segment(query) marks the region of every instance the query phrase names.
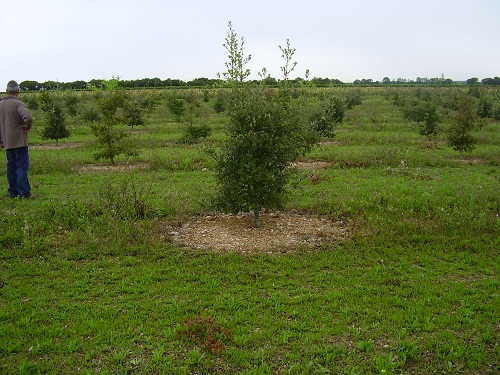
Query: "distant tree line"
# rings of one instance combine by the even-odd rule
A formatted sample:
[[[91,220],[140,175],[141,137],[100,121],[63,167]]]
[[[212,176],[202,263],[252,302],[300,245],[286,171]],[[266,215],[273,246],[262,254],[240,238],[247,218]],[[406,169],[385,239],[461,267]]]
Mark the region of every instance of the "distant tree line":
[[[177,87],[208,87],[220,84],[224,81],[220,79],[211,79],[203,77],[194,79],[190,81],[185,81],[178,79],[169,79],[162,80],[156,77],[154,78],[146,78],[134,80],[118,80],[118,87],[125,88],[154,88]],[[20,83],[21,90],[26,91],[64,90],[85,90],[90,87],[103,88],[107,80],[105,79],[93,79],[88,82],[81,80],[70,82],[47,81],[42,83],[31,80],[27,80]],[[289,81],[295,83],[309,84],[318,87],[325,87],[345,84],[337,79],[315,77],[308,81],[298,77],[294,80]],[[270,76],[263,80],[265,85],[277,87],[280,81]],[[249,84],[261,83],[262,81],[248,81]]]
[[[446,77],[445,79],[443,75],[440,77],[429,78],[425,77],[418,77],[414,80],[412,80],[401,78],[391,80],[389,77],[384,77],[382,81],[383,84],[428,84],[432,85],[447,84],[452,84],[455,82],[451,79]]]
[[[496,76],[493,78],[485,78],[481,80],[481,83],[485,85],[500,85],[500,77]],[[466,81],[467,84],[477,84],[479,83],[479,79],[477,78],[471,78]]]
[[[186,82],[179,79],[169,79],[162,80],[156,77],[154,78],[146,78],[134,80],[118,80],[118,87],[127,88],[160,88],[164,87],[201,86],[211,86],[220,81],[217,79],[199,78]],[[101,88],[105,87],[107,80],[105,79],[93,79],[87,82],[82,80],[71,82],[48,81],[41,83],[34,81],[24,81],[20,83],[21,90],[26,91],[62,90],[85,90],[90,87]]]
[[[422,84],[435,85],[459,84],[464,82],[453,81],[452,79],[442,76],[440,77],[429,78],[423,77],[418,77],[414,80],[402,78],[395,79],[391,79],[388,77],[383,78],[382,82],[376,81],[371,80],[373,79],[358,79],[353,82],[355,84],[374,85],[382,83],[383,84],[395,84],[418,85]],[[500,85],[500,78],[496,76],[497,77],[491,78],[484,78],[480,82],[478,78],[471,78],[466,80],[465,83],[469,85],[473,84],[494,85]]]
[[[190,81],[186,81],[168,78],[164,80],[156,77],[131,80],[119,80],[118,87],[125,88],[154,88],[177,87],[210,87],[221,83],[222,79],[211,79],[203,77],[194,79]],[[88,82],[81,80],[70,82],[47,81],[42,83],[31,80],[21,81],[20,86],[21,90],[26,91],[65,90],[85,90],[91,87],[101,88],[105,85],[106,79],[93,79]],[[437,78],[426,78],[418,77],[414,80],[401,78],[395,79],[384,77],[382,81],[375,81],[372,79],[356,79],[352,84],[359,85],[400,84],[414,85],[412,84],[427,84],[432,85],[461,83],[442,76]],[[325,87],[341,85],[345,83],[337,79],[315,77],[309,80],[301,78],[291,79],[290,83],[309,85],[317,87]],[[500,77],[496,76],[493,78],[484,78],[480,82],[478,78],[471,78],[466,80],[466,84],[500,85]],[[279,80],[269,76],[264,79],[264,83],[269,86],[278,86]],[[251,84],[255,84],[258,81],[247,81]]]

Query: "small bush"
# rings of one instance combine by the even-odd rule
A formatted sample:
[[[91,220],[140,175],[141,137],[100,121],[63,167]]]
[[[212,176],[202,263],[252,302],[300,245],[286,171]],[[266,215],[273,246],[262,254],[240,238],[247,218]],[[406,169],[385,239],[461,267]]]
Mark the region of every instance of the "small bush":
[[[329,137],[333,137],[335,131],[336,125],[342,123],[345,113],[346,106],[343,98],[336,96],[332,96],[321,103],[311,117],[311,122],[314,130],[322,136]]]
[[[494,120],[499,121],[500,121],[500,103],[499,103],[493,108],[492,112],[492,116]]]
[[[69,138],[70,132],[66,125],[66,119],[62,109],[58,104],[52,104],[52,108],[46,108],[44,114],[46,125],[42,131],[42,139],[46,140],[47,139],[55,140],[57,143],[59,139]]]
[[[345,102],[347,109],[351,109],[362,104],[362,100],[360,91],[358,90],[356,91],[350,92],[346,95]]]
[[[66,111],[70,116],[76,116],[78,111],[78,107],[79,99],[76,95],[67,95],[64,100]]]
[[[167,101],[167,106],[171,113],[176,117],[177,121],[181,122],[181,119],[184,114],[186,109],[185,106],[185,99],[182,97],[169,97]]]
[[[475,147],[477,140],[471,133],[473,129],[477,126],[478,120],[478,116],[475,110],[473,101],[467,96],[462,96],[457,103],[457,110],[453,118],[453,123],[449,130],[448,137],[448,144],[455,150],[460,152],[460,156],[463,157],[463,152],[471,152]]]
[[[82,115],[81,115],[83,120],[87,123],[93,123],[98,122],[100,121],[100,117],[99,112],[95,107],[88,107],[83,110]]]
[[[145,121],[142,115],[142,112],[139,104],[134,102],[128,102],[126,106],[123,109],[123,119],[125,123],[133,129],[135,126],[144,125]]]
[[[226,98],[224,94],[220,91],[218,91],[214,103],[214,109],[217,113],[221,113],[225,111],[226,107]]]
[[[30,95],[26,101],[26,103],[27,107],[31,110],[38,110],[39,108],[39,103],[36,97]]]
[[[184,130],[180,143],[191,144],[198,143],[201,138],[206,138],[211,135],[211,130],[210,126],[205,124],[203,125],[199,125],[189,124]]]
[[[481,97],[477,105],[477,115],[482,118],[485,118],[492,117],[493,111],[493,101],[490,97],[484,96],[482,97]]]

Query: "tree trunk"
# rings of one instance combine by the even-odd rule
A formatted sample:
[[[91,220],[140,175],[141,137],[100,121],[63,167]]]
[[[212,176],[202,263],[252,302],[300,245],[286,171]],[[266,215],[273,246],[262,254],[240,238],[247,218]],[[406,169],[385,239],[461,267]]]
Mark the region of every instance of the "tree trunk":
[[[260,211],[258,210],[254,210],[255,227],[258,228],[260,228],[261,225],[260,220]]]

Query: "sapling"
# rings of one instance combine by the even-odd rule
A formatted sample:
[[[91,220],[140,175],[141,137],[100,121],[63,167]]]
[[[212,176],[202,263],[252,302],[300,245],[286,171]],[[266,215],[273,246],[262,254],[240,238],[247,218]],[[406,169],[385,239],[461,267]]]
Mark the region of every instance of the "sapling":
[[[68,138],[70,136],[70,132],[67,127],[66,124],[65,116],[61,107],[59,104],[54,103],[51,108],[46,109],[44,114],[46,125],[42,131],[42,139],[48,139],[55,140],[57,144],[60,139]]]
[[[41,96],[41,108],[44,114],[45,126],[42,130],[42,139],[47,140],[45,139],[55,140],[57,144],[59,139],[69,138],[70,134],[66,124],[66,118],[62,108],[61,104],[50,95],[44,92]]]
[[[167,105],[171,113],[175,116],[176,120],[180,123],[184,114],[186,109],[185,106],[185,101],[184,97],[180,96],[172,96],[167,99]]]
[[[441,118],[438,113],[437,109],[437,105],[433,102],[425,102],[424,111],[424,117],[423,115],[424,120],[420,130],[420,134],[424,136],[428,137],[429,141],[432,141],[432,137],[436,136],[439,132],[438,124],[441,122]]]
[[[431,95],[426,92],[425,94],[421,94],[420,97],[424,97],[424,99],[416,99],[406,105],[403,109],[403,115],[409,120],[417,123],[419,127],[419,133],[424,136],[428,137],[429,141],[438,134],[439,130],[438,126],[441,121],[438,111],[438,106],[434,99],[428,95]]]
[[[101,90],[94,87],[93,89],[96,93],[95,99],[97,108],[100,113],[100,121],[91,125],[92,132],[96,136],[101,149],[94,155],[97,160],[102,159],[109,159],[112,165],[114,163],[114,158],[121,154],[133,155],[136,151],[131,142],[126,142],[122,141],[129,135],[116,127],[120,124],[126,122],[126,108],[130,105],[129,99],[123,91],[117,90],[118,84],[118,78],[114,77],[110,80],[103,81],[105,89]]]
[[[477,140],[472,136],[471,132],[478,123],[478,115],[473,101],[469,96],[465,95],[458,100],[456,113],[453,119],[453,123],[449,130],[448,137],[448,144],[455,150],[460,152],[460,157],[463,158],[464,152],[471,152],[475,147]]]
[[[239,40],[230,23],[228,35],[224,46],[228,51],[229,60],[226,64],[227,72],[223,74],[230,91],[228,102],[229,122],[227,131],[229,136],[220,153],[213,153],[216,161],[216,174],[218,185],[216,202],[219,208],[229,212],[253,212],[256,227],[260,227],[260,212],[264,209],[275,209],[283,207],[288,195],[288,184],[293,172],[290,165],[309,150],[316,141],[316,134],[305,120],[300,107],[291,99],[288,78],[296,63],[292,63],[294,51],[287,40],[287,47],[280,47],[286,64],[281,68],[285,78],[277,91],[267,90],[264,85],[250,85],[244,82],[250,71],[246,67],[251,55],[245,56],[243,38]]]

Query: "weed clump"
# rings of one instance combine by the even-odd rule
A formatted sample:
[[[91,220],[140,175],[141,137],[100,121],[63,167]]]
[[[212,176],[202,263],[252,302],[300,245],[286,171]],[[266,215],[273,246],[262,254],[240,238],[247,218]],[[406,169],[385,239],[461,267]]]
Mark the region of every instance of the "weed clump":
[[[195,345],[199,346],[208,352],[215,354],[221,353],[225,348],[224,341],[228,341],[231,340],[233,335],[231,330],[222,327],[220,323],[212,315],[204,318],[200,316],[196,316],[195,318],[187,318],[184,323],[184,328],[179,331],[177,335],[179,339],[183,339],[188,341]]]

